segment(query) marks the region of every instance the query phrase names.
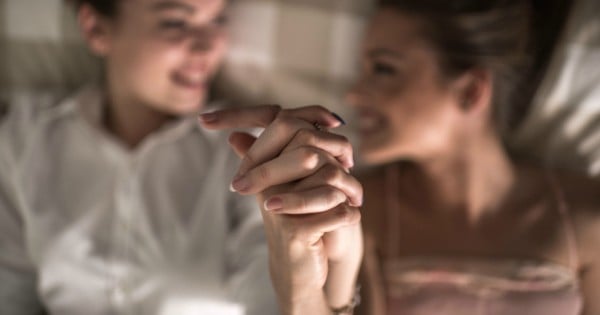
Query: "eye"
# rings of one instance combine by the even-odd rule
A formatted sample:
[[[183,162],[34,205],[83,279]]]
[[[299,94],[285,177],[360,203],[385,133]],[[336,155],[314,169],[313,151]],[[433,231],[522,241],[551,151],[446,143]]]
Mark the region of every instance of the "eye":
[[[220,26],[223,26],[227,24],[228,22],[228,16],[224,14],[221,14],[212,21],[212,24]]]
[[[183,30],[187,29],[188,26],[185,20],[165,20],[161,22],[160,23],[160,28],[164,30]]]
[[[377,62],[377,61],[372,63],[372,73],[376,75],[391,76],[397,74],[397,70],[396,69],[393,65],[383,62]]]

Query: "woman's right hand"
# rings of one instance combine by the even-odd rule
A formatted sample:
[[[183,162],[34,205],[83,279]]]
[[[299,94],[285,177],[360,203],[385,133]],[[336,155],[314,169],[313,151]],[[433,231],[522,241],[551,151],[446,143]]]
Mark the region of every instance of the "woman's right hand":
[[[345,138],[326,131],[316,130],[314,122],[326,127],[334,127],[340,123],[325,109],[316,106],[299,109],[284,111],[271,107],[264,107],[229,110],[213,113],[213,122],[208,126],[217,129],[228,127],[267,127],[258,140],[246,134],[234,133],[230,140],[236,151],[244,158],[233,187],[242,194],[256,194],[261,205],[270,249],[270,267],[273,280],[280,302],[286,313],[315,311],[330,314],[328,306],[338,307],[347,304],[351,299],[362,254],[362,235],[359,224],[360,214],[357,207],[362,203],[362,185],[347,172],[353,164],[351,146]],[[325,288],[327,295],[322,295]]]

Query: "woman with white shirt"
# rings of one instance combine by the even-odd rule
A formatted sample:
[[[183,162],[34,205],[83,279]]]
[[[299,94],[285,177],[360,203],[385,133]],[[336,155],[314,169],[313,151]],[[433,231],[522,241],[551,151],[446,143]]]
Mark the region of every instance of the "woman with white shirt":
[[[278,312],[268,275],[266,246],[260,212],[254,201],[229,192],[229,184],[238,163],[227,145],[224,134],[205,130],[199,127],[196,114],[205,109],[209,82],[218,68],[226,48],[224,17],[225,0],[77,0],[78,20],[89,49],[103,60],[104,80],[101,86],[88,88],[55,106],[44,107],[31,104],[14,104],[0,123],[0,315],[47,314],[272,314]],[[335,127],[337,119],[322,108],[306,110],[325,126]],[[293,118],[305,112],[286,112]]]

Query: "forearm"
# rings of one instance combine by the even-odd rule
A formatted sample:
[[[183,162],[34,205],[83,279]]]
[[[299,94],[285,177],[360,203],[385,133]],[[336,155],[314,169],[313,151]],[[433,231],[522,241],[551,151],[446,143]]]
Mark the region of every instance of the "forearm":
[[[308,314],[313,315],[331,315],[332,313],[324,293],[322,290],[315,289],[314,293],[309,296],[305,296],[300,299],[297,299],[293,301],[289,301],[281,303],[282,313],[284,315],[304,315]]]

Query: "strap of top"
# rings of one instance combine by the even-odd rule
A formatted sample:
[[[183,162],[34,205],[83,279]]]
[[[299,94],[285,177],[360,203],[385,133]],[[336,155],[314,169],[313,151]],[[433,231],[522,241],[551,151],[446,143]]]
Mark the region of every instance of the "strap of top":
[[[547,175],[549,182],[552,188],[558,205],[558,209],[563,225],[568,249],[569,261],[569,267],[576,271],[579,268],[580,264],[576,235],[573,218],[570,213],[567,201],[562,187],[556,177],[552,174],[548,172]]]

